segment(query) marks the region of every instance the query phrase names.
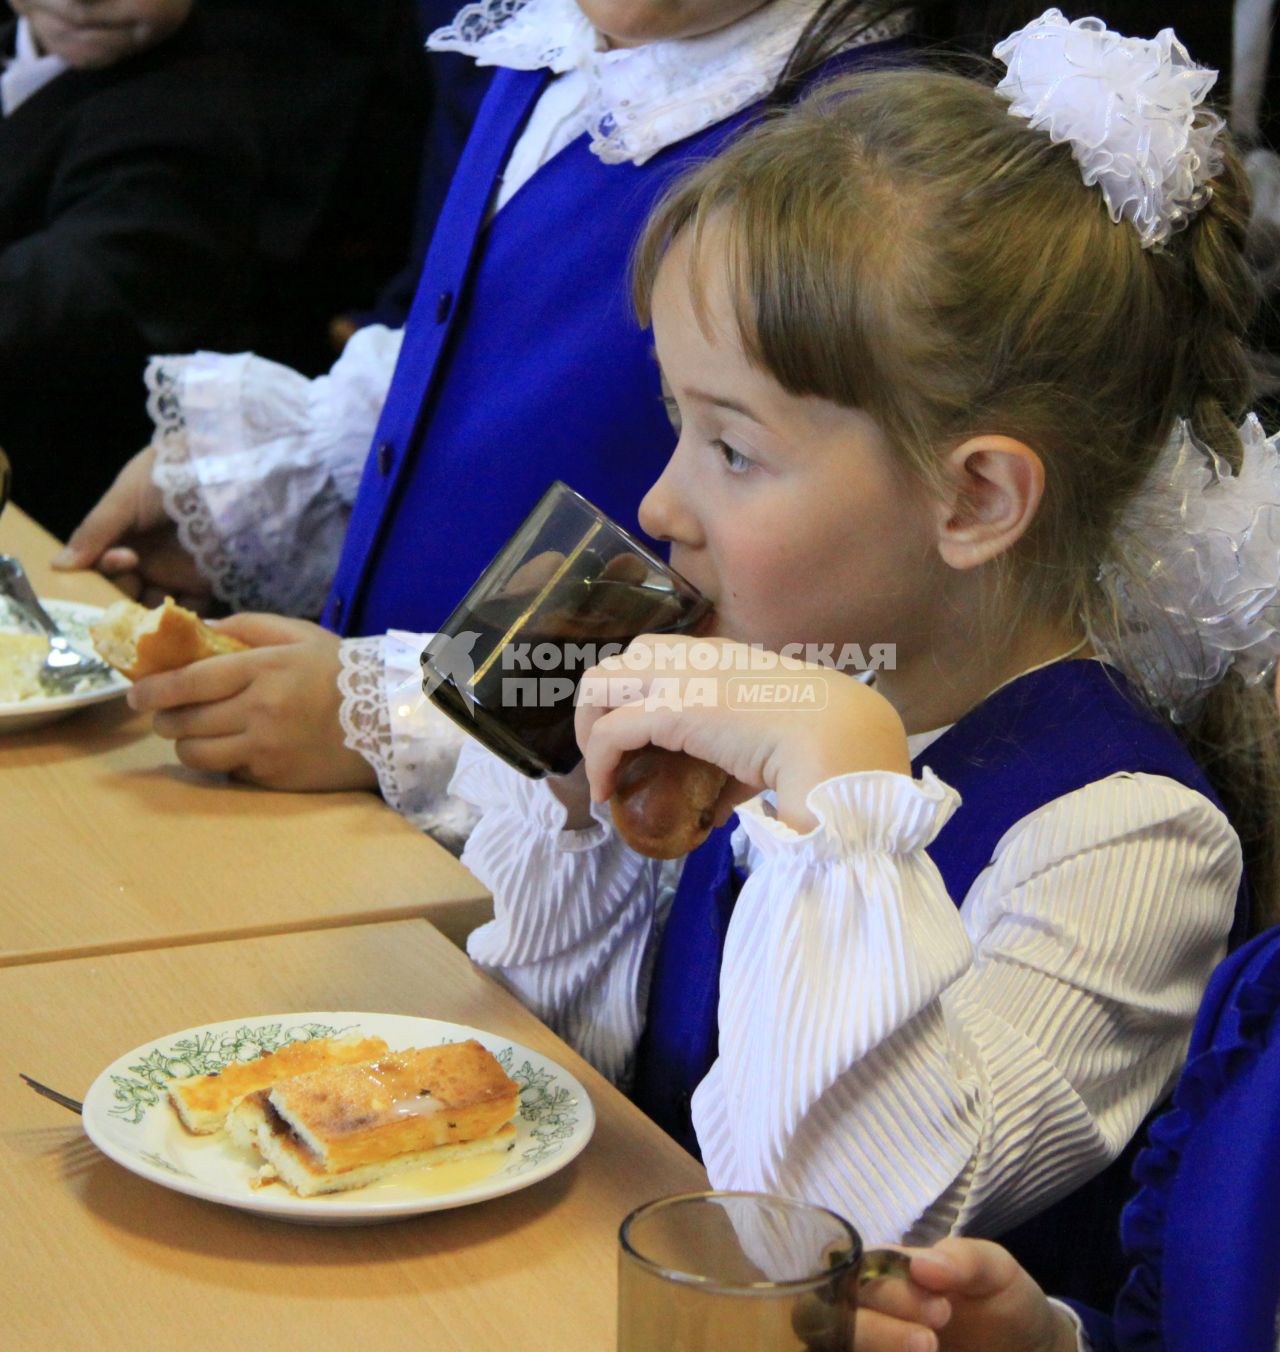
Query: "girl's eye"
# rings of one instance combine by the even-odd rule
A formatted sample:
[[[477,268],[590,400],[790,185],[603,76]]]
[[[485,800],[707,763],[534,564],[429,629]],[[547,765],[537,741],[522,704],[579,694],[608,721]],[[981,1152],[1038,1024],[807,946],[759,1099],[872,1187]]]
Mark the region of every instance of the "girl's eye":
[[[745,473],[753,467],[753,461],[722,440],[717,440],[712,443],[722,457],[726,467],[730,473],[737,474]]]
[[[677,437],[682,431],[682,420],[678,405],[673,396],[664,394],[662,400],[666,415]]]

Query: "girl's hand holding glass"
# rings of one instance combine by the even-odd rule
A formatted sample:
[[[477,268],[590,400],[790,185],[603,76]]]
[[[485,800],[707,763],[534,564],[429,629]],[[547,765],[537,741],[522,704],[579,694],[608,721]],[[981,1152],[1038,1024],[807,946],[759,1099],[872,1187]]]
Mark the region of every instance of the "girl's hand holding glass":
[[[1063,1310],[1050,1303],[1039,1286],[1004,1248],[986,1240],[947,1238],[931,1248],[911,1250],[910,1282],[882,1281],[864,1287],[860,1295],[855,1352],[1036,1352],[1077,1352],[1079,1345],[1074,1321]]]
[[[766,789],[776,792],[779,817],[802,833],[817,825],[805,802],[810,790],[831,777],[864,770],[911,774],[904,726],[893,706],[876,691],[840,671],[797,661],[785,662],[759,648],[718,638],[646,635],[635,640],[626,652],[587,671],[579,691],[576,731],[594,801],[610,798],[623,754],[650,745],[684,753],[717,766],[729,776],[717,806],[716,821],[722,824],[737,804]]]
[[[376,788],[376,775],[363,757],[345,747],[338,712],[339,637],[311,622],[266,614],[241,614],[219,623],[223,631],[251,645],[251,651],[200,661],[182,669],[150,676],[134,684],[127,699],[135,710],[153,713],[156,734],[175,741],[178,758],[191,768],[228,774],[270,788],[295,791]]]

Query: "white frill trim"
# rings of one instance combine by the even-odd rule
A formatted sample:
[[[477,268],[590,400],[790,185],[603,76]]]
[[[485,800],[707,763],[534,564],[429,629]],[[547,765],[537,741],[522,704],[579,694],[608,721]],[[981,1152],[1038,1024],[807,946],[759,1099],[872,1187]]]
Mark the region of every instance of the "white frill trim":
[[[1114,656],[1141,682],[1149,699],[1181,722],[1195,716],[1206,693],[1233,666],[1251,684],[1268,678],[1280,653],[1280,433],[1269,438],[1252,413],[1239,428],[1243,457],[1238,474],[1196,438],[1189,425],[1181,419],[1142,491],[1130,506],[1117,535],[1123,552],[1120,562],[1103,570],[1101,581],[1113,597],[1124,625],[1123,652]]]
[[[151,358],[145,374],[157,456],[153,477],[181,541],[221,598],[236,608],[314,617],[320,611],[340,555],[350,509],[398,356],[403,332],[370,325],[354,336],[328,375],[311,380],[283,365],[245,353],[227,355],[207,352]]]
[[[416,656],[425,637],[394,632],[381,637],[347,639],[340,644],[339,715],[345,746],[363,756],[377,775],[380,791],[386,803],[456,855],[461,852],[478,818],[475,808],[449,792],[449,785],[466,735],[421,696]]]
[[[1087,185],[1101,188],[1113,221],[1128,220],[1137,228],[1143,247],[1159,246],[1186,223],[1210,198],[1209,182],[1222,168],[1222,155],[1215,142],[1224,120],[1200,106],[1217,78],[1217,72],[1196,66],[1171,28],[1162,30],[1154,39],[1129,38],[1111,31],[1096,17],[1068,22],[1057,8],[1050,10],[994,47],[994,55],[1009,67],[996,92],[1010,100],[1010,114],[1028,119],[1033,128],[1046,131],[1054,142],[1069,142]]]
[[[310,617],[320,612],[337,564],[351,496],[323,491],[299,495],[295,489],[306,473],[275,465],[266,445],[275,429],[255,428],[242,391],[243,368],[256,358],[199,353],[184,357],[152,357],[145,372],[156,459],[151,475],[181,542],[217,596],[238,611],[265,611]],[[292,380],[279,388],[281,436],[307,425],[306,379],[286,368],[275,368]],[[246,429],[262,435],[260,466],[221,477],[222,467],[250,456],[255,447],[244,445]],[[194,411],[206,425],[199,436],[207,447],[223,446],[226,451],[200,455],[188,417]],[[325,471],[319,478],[329,487],[337,481],[334,474]],[[220,482],[204,477],[202,467],[211,468]],[[192,400],[204,405],[193,411]]]
[[[398,811],[401,798],[400,785],[393,752],[389,708],[383,685],[383,645],[381,637],[344,639],[339,647],[340,667],[338,686],[341,697],[339,719],[344,735],[344,746],[360,754],[375,771],[383,798]]]
[[[217,531],[192,462],[179,391],[182,358],[152,358],[144,372],[148,392],[147,409],[154,425],[152,445],[157,453],[152,478],[160,492],[165,512],[176,525],[179,541],[211,584],[216,597],[237,609],[254,608],[241,604],[241,594],[253,588],[245,586]]]
[[[735,1030],[732,1042],[722,1039],[716,1075],[732,1126],[735,1187],[778,1191],[787,1151],[806,1115],[839,1076],[879,1048],[910,1020],[920,1014],[971,964],[972,952],[957,906],[949,897],[926,848],[960,802],[955,792],[927,770],[921,780],[882,772],[851,773],[821,783],[807,797],[819,827],[800,835],[764,813],[759,798],[739,807],[741,825],[760,855],[738,899],[729,928],[720,980],[719,1025]],[[715,1131],[699,1117],[706,1108],[707,1081],[694,1097],[694,1119],[712,1180],[726,1177],[706,1143]],[[933,1182],[940,1191],[963,1161],[949,1160]],[[832,998],[842,991],[859,992],[859,998]]]
[[[853,855],[869,851],[903,854],[926,848],[960,804],[959,795],[926,767],[919,780],[889,772],[862,772],[835,777],[818,784],[808,794],[805,802],[820,824],[805,834],[796,831],[775,817],[766,807],[766,797],[760,796],[743,803],[738,810],[743,830],[763,861],[801,850],[812,861],[843,862]]]
[[[604,163],[642,163],[663,149],[720,122],[756,102],[774,87],[803,29],[819,7],[819,0],[773,0],[728,27],[702,36],[654,42],[633,48],[602,50],[602,40],[573,0],[481,0],[462,9],[452,23],[430,35],[428,48],[472,56],[478,64],[561,73],[577,70],[587,75],[590,148]],[[903,13],[867,29],[852,45],[863,45],[896,39],[909,29],[910,16]]]

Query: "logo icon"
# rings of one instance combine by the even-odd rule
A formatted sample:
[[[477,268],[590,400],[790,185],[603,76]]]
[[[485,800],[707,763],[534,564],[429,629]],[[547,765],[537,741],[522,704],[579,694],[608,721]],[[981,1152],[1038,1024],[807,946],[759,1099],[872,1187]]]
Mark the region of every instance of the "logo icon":
[[[421,659],[424,674],[423,693],[429,697],[446,680],[450,681],[463,701],[469,716],[474,717],[474,694],[472,685],[475,669],[472,651],[481,634],[473,631],[464,631],[456,635],[435,634],[422,652]]]

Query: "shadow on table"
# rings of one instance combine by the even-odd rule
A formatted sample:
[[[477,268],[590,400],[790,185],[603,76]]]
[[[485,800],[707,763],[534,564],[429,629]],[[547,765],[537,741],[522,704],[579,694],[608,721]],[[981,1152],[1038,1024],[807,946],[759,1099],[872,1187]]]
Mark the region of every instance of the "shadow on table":
[[[271,818],[301,815],[333,810],[353,802],[373,800],[374,794],[361,791],[323,792],[288,792],[270,789],[232,779],[227,775],[198,771],[173,761],[164,764],[126,768],[106,775],[115,791],[133,794],[148,813],[181,816],[214,808],[219,816],[243,815],[261,817],[264,812],[264,796],[269,797]],[[398,814],[388,813],[388,820],[400,821]]]
[[[66,717],[30,730],[0,735],[0,752],[10,749],[19,753],[24,765],[42,765],[101,755],[135,743],[149,735],[150,722],[134,712],[121,700],[78,711]]]
[[[340,1290],[343,1297],[380,1298],[405,1293],[406,1286],[422,1293],[443,1286],[455,1288],[468,1266],[486,1281],[492,1276],[483,1251],[486,1245],[502,1245],[501,1267],[509,1271],[521,1247],[510,1242],[563,1202],[572,1188],[580,1161],[532,1187],[488,1201],[376,1225],[334,1226],[296,1225],[194,1199],[143,1180],[100,1156],[94,1167],[70,1144],[65,1179],[97,1219],[148,1263],[215,1285],[260,1291],[268,1282],[273,1295],[331,1297],[337,1294],[327,1267],[361,1267],[357,1280]],[[531,1239],[523,1250],[535,1264],[541,1246]],[[448,1253],[449,1264],[421,1264],[414,1261]],[[247,1264],[271,1266],[266,1279]],[[415,1263],[407,1277],[405,1263]]]

